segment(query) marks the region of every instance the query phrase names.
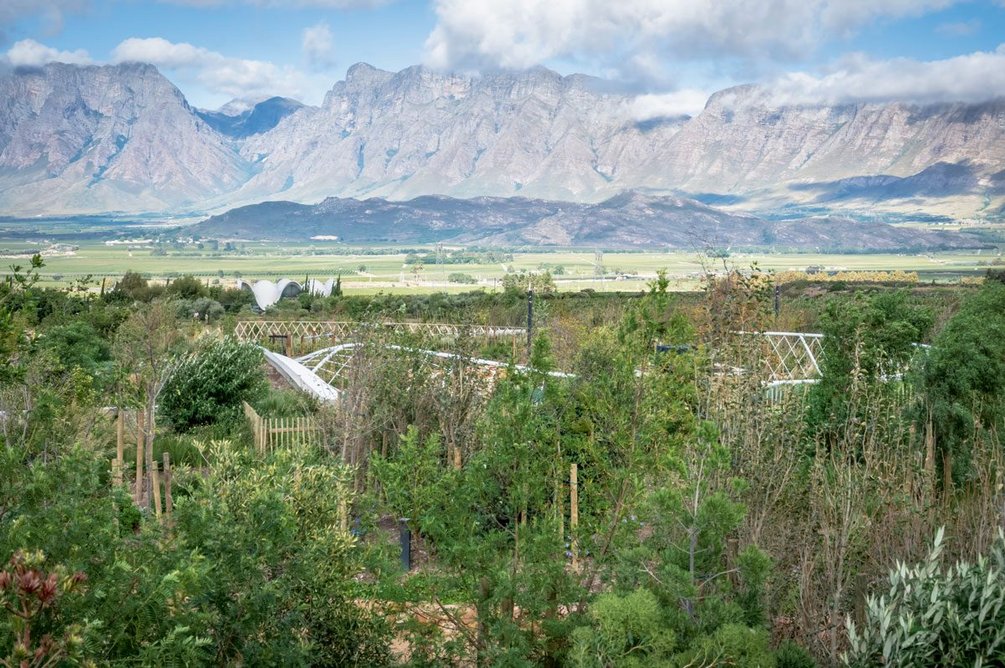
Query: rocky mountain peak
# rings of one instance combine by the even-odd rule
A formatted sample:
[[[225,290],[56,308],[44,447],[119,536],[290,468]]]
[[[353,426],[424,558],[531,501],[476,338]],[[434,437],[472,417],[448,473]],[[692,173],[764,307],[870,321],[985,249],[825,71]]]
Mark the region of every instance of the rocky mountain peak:
[[[268,98],[248,109],[211,112],[191,109],[179,90],[150,65],[127,63],[113,66],[50,65],[0,75],[0,209],[6,213],[68,211],[220,209],[277,198],[312,203],[328,197],[408,199],[431,195],[452,196],[460,202],[483,196],[599,202],[633,189],[614,204],[645,211],[650,195],[678,195],[682,207],[699,206],[687,197],[734,207],[769,207],[791,202],[839,208],[914,210],[933,206],[949,215],[993,215],[1004,207],[1005,103],[920,105],[907,103],[816,106],[781,105],[758,86],[739,86],[715,93],[696,117],[635,116],[635,100],[614,84],[581,75],[563,76],[542,66],[524,71],[499,70],[475,76],[442,72],[416,65],[394,73],[358,62],[331,89],[320,109],[283,98]]]

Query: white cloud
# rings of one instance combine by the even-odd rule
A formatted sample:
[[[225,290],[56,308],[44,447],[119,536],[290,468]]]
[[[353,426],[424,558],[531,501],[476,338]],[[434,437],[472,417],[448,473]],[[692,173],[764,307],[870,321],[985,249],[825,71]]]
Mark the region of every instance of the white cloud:
[[[1005,43],[994,51],[973,53],[936,61],[920,61],[908,59],[873,60],[861,55],[850,56],[839,63],[829,72],[819,75],[803,72],[788,73],[767,86],[770,104],[825,104],[899,101],[920,103],[957,102],[975,103],[1005,96]]]
[[[132,61],[150,63],[161,68],[175,71],[184,76],[192,76],[203,87],[209,91],[231,97],[245,98],[261,95],[283,95],[302,97],[316,87],[303,73],[291,67],[281,67],[267,61],[235,58],[186,43],[175,43],[159,38],[129,38],[120,43],[113,51],[113,62],[127,62]]]
[[[709,97],[709,92],[695,89],[685,89],[674,92],[661,94],[647,94],[634,97],[627,104],[626,114],[634,121],[643,121],[661,118],[669,118],[683,116],[694,116],[703,109]]]
[[[680,59],[702,59],[710,57],[734,57],[754,59],[793,58],[813,52],[821,43],[844,36],[878,18],[924,14],[953,4],[961,0],[505,0],[434,0],[438,21],[426,44],[426,63],[438,68],[494,66],[508,68],[523,68],[561,57],[605,58],[620,63],[637,55],[650,53],[671,54]]]
[[[309,64],[313,67],[319,69],[328,69],[334,64],[334,42],[330,26],[325,22],[321,22],[313,26],[306,28],[302,34],[302,50]]]
[[[30,66],[40,66],[50,62],[60,62],[81,65],[91,64],[92,60],[86,50],[63,51],[47,46],[31,39],[26,39],[16,42],[6,53],[6,60],[13,67]]]

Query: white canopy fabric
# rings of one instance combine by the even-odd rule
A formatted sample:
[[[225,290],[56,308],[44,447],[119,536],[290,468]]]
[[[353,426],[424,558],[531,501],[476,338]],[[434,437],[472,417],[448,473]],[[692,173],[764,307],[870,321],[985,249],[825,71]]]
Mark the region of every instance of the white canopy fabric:
[[[323,403],[334,403],[339,400],[341,392],[324,381],[313,371],[309,369],[299,362],[284,355],[272,352],[263,347],[263,353],[266,360],[271,365],[291,384],[302,391],[316,398]]]

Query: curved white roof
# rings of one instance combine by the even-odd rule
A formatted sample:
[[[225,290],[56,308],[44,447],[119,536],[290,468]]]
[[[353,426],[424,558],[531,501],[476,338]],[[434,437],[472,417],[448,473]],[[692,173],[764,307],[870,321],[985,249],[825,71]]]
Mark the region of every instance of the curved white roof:
[[[263,311],[279,302],[282,298],[292,298],[305,291],[317,296],[330,296],[334,286],[335,280],[331,279],[323,283],[315,279],[308,279],[305,286],[291,279],[283,278],[275,283],[269,280],[260,280],[252,283],[238,279],[238,288],[246,289],[253,293],[258,308]]]

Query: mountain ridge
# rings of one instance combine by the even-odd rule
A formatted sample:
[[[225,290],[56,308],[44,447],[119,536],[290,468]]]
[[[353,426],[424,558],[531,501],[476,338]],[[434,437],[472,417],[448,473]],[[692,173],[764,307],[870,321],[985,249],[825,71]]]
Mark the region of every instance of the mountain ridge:
[[[571,203],[515,197],[483,197],[460,199],[431,194],[404,201],[328,197],[315,205],[284,201],[273,201],[239,207],[191,226],[191,232],[207,237],[261,241],[305,241],[318,236],[335,236],[347,243],[425,243],[442,242],[507,247],[597,247],[633,250],[656,247],[693,250],[711,250],[741,247],[854,251],[879,250],[929,250],[982,247],[982,241],[965,234],[925,231],[877,223],[862,223],[830,215],[772,222],[752,215],[724,211],[691,199],[627,191],[598,203]]]
[[[639,108],[638,99],[609,82],[582,75],[561,75],[543,67],[517,72],[494,72],[476,76],[437,72],[418,65],[394,73],[358,62],[331,88],[318,108],[275,97],[235,116],[193,109],[178,90],[151,65],[131,64],[100,66],[49,65],[0,75],[0,211],[15,215],[108,212],[212,212],[277,198],[314,203],[328,196],[403,199],[437,193],[456,198],[524,196],[529,198],[597,203],[628,189],[668,195],[701,194],[728,207],[765,211],[789,204],[822,204],[835,211],[925,212],[958,218],[1001,215],[1005,199],[998,175],[1005,171],[1005,99],[976,104],[909,104],[775,105],[761,86],[745,85],[716,92],[693,118]],[[926,169],[967,170],[952,193],[929,188],[939,177]]]

